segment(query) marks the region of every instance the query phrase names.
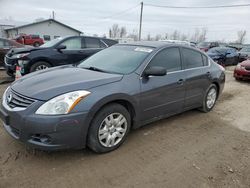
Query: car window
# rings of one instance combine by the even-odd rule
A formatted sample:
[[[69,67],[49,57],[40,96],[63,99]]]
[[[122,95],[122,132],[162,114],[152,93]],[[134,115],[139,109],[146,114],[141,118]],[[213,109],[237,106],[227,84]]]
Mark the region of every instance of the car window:
[[[208,65],[208,58],[204,55],[202,55],[203,65],[206,66]]]
[[[181,70],[181,64],[180,53],[178,48],[168,48],[161,51],[157,54],[154,57],[151,61],[148,66],[150,67],[153,66],[158,66],[166,68],[167,72],[171,72],[179,70]]]
[[[63,45],[65,45],[67,50],[77,49],[81,49],[82,46],[81,43],[82,45],[81,38],[79,37],[75,38],[72,38],[68,39],[61,43]]]
[[[203,60],[200,52],[195,51],[190,49],[183,48],[182,52],[183,54],[183,58],[185,62],[185,65],[186,69],[199,67],[203,66]]]
[[[0,48],[3,48],[4,46],[4,40],[0,40]]]
[[[106,48],[107,47],[104,43],[104,41],[103,43],[100,39],[100,47],[102,48]]]
[[[85,47],[88,48],[100,48],[100,46],[99,39],[91,38],[85,38]]]

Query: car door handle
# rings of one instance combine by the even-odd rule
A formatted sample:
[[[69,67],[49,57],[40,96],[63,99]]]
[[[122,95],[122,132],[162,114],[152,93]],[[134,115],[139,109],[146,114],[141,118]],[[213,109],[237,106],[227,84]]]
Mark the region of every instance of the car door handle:
[[[179,79],[177,82],[178,85],[182,85],[184,81],[184,79]]]

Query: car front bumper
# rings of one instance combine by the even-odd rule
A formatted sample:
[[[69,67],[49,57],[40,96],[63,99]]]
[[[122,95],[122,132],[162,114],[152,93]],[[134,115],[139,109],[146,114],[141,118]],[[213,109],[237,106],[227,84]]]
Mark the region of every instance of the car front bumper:
[[[239,69],[235,69],[234,72],[234,76],[235,78],[246,79],[250,79],[250,71],[249,70]]]
[[[39,115],[32,113],[29,106],[26,110],[18,111],[8,111],[2,104],[0,107],[0,117],[3,121],[3,125],[6,131],[14,138],[36,149],[46,150],[50,150],[69,149],[69,148],[76,149],[84,148],[87,134],[88,126],[86,122],[86,118],[88,113],[75,113],[64,115],[55,115],[51,116]],[[32,104],[32,109],[37,109],[37,107]]]

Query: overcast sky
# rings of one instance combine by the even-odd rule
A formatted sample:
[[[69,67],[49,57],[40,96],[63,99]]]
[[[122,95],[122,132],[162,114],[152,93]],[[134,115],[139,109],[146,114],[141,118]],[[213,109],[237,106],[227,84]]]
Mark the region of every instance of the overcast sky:
[[[139,22],[140,6],[137,6],[142,0],[125,0],[121,1],[115,0],[66,0],[68,1],[59,0],[0,0],[0,19],[11,18],[17,21],[23,21],[29,23],[38,18],[49,18],[54,10],[55,12],[55,18],[60,21],[82,31],[88,35],[98,34],[99,35],[108,34],[108,30],[112,24],[117,23],[121,26],[126,26],[128,32],[139,29]],[[246,42],[250,44],[250,7],[227,8],[215,9],[170,9],[144,6],[142,32],[142,36],[146,37],[149,32],[152,36],[159,34],[171,33],[176,29],[188,35],[192,35],[196,28],[207,28],[208,32],[207,36],[207,40],[221,40],[232,41],[237,39],[237,31],[242,30],[247,30],[247,38]],[[183,6],[204,6],[227,5],[250,3],[250,0],[173,0],[144,0],[145,3],[160,5]],[[131,8],[131,10],[122,14],[118,13]]]

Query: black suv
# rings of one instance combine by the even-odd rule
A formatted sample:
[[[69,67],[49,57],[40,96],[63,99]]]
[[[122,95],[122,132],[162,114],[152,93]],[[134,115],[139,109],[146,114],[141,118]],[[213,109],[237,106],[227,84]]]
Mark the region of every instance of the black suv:
[[[92,37],[82,36],[73,36],[69,37],[61,37],[48,42],[41,46],[37,48],[29,47],[31,48],[23,48],[13,49],[8,52],[5,57],[5,64],[6,70],[8,75],[13,76],[15,72],[16,64],[17,66],[17,62],[21,68],[22,75],[39,70],[45,69],[51,67],[63,65],[68,64],[75,64],[85,59],[99,51],[103,49],[113,45],[117,43],[117,41],[109,39],[103,38]]]

